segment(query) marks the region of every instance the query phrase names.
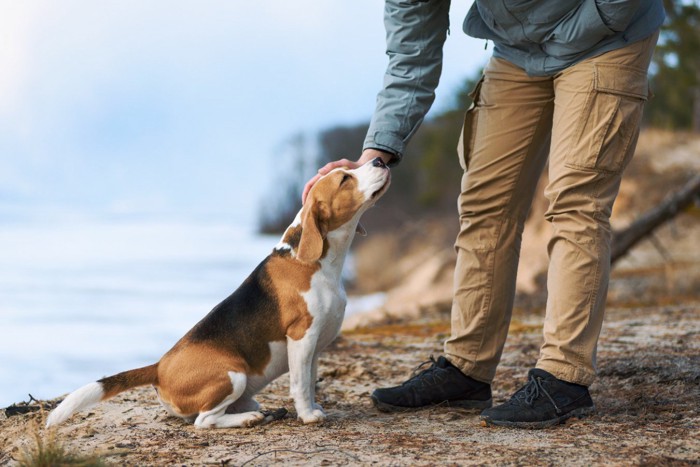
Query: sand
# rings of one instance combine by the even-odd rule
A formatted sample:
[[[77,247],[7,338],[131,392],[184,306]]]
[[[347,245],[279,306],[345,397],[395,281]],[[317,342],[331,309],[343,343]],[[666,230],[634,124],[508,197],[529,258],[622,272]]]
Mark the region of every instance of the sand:
[[[439,353],[448,328],[443,310],[415,321],[376,326],[343,334],[321,358],[317,398],[330,416],[322,426],[305,426],[295,418],[286,375],[271,384],[258,398],[265,409],[286,408],[291,412],[286,418],[263,426],[241,429],[199,430],[181,420],[168,416],[158,403],[151,387],[129,391],[84,413],[80,413],[58,428],[58,435],[70,448],[83,453],[96,453],[114,465],[268,465],[276,462],[292,465],[400,465],[471,464],[512,465],[698,465],[700,453],[700,301],[673,304],[609,309],[599,347],[599,377],[591,388],[598,414],[554,428],[535,431],[481,427],[476,413],[443,407],[398,414],[382,414],[372,407],[368,395],[374,388],[401,382],[419,362]],[[501,402],[523,383],[527,371],[537,358],[542,318],[529,314],[516,314],[493,388],[496,402]],[[12,465],[32,442],[32,426],[43,419],[40,412],[8,417],[0,415],[0,465]]]

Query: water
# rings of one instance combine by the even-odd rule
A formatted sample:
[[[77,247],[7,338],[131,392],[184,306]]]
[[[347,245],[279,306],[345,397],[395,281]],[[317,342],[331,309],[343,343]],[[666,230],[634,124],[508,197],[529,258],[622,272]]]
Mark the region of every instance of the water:
[[[256,235],[252,229],[230,224],[171,221],[80,221],[68,223],[21,223],[0,226],[0,408],[28,399],[30,394],[37,399],[54,398],[101,377],[154,362],[215,305],[233,291],[277,243],[278,237]],[[374,306],[380,296],[350,300],[347,315]]]
[[[0,229],[0,408],[27,399],[30,393],[37,398],[52,398],[106,375],[156,361],[174,342],[216,304],[234,290],[276,243],[278,238],[255,235],[251,230],[232,225],[177,222],[82,222],[55,225],[39,224],[3,225]]]

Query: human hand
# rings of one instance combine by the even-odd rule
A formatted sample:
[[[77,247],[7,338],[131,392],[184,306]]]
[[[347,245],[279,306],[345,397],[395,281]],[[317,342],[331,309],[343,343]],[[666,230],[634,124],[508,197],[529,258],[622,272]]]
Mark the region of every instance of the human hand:
[[[386,164],[393,158],[392,154],[375,149],[365,149],[357,161],[353,161],[345,159],[334,161],[328,163],[319,169],[317,174],[308,181],[305,186],[302,195],[302,204],[304,203],[309,192],[313,186],[320,178],[337,168],[342,168],[356,169],[365,163],[380,157]]]

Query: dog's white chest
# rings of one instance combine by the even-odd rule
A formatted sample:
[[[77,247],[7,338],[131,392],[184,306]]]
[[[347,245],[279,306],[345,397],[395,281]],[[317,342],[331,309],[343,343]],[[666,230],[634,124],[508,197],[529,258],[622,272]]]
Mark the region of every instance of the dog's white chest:
[[[312,324],[308,332],[316,335],[318,351],[326,347],[337,335],[342,324],[347,298],[338,273],[327,265],[323,267],[312,276],[310,289],[302,295],[307,304],[308,310],[313,318]]]

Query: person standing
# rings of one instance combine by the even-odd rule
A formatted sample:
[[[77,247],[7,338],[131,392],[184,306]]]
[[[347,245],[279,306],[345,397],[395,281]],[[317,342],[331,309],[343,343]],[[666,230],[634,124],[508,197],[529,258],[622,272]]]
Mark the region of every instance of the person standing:
[[[444,354],[399,386],[374,390],[371,396],[377,409],[387,411],[413,409],[442,404],[482,410],[482,424],[534,429],[557,424],[570,417],[591,414],[595,409],[588,388],[595,378],[597,340],[601,331],[610,270],[611,230],[609,220],[624,170],[634,153],[645,101],[649,98],[647,71],[665,14],[661,0],[475,0],[464,21],[463,30],[470,36],[493,42],[493,54],[471,96],[474,103],[466,113],[457,153],[463,174],[458,204],[460,229],[455,245],[457,253],[450,337],[445,343]],[[305,185],[303,199],[318,178],[339,166],[355,167],[380,156],[389,166],[399,163],[408,144],[433,102],[441,70],[443,46],[449,26],[449,0],[386,0],[384,11],[389,63],[361,155],[357,161],[341,160],[327,164]],[[492,407],[491,386],[507,335],[515,293],[515,282],[522,232],[538,180],[548,160],[549,183],[544,192],[550,204],[545,215],[553,230],[549,243],[548,297],[539,358],[527,381],[506,403]]]

